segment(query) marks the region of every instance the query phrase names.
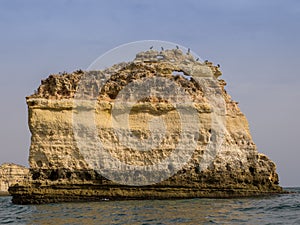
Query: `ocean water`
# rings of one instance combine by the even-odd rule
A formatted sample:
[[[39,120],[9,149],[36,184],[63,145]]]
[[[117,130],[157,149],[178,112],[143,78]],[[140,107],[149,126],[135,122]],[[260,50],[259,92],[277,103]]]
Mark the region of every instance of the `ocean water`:
[[[138,224],[148,225],[157,224],[189,224],[193,225],[198,224],[294,224],[300,224],[300,188],[288,188],[287,190],[295,193],[264,197],[246,198],[224,199],[194,199],[172,200],[148,200],[142,201],[138,200],[124,201],[110,201],[78,203],[66,203],[39,205],[15,205],[11,203],[11,197],[0,197],[0,224],[53,224],[57,225],[64,224],[127,224],[133,225]]]

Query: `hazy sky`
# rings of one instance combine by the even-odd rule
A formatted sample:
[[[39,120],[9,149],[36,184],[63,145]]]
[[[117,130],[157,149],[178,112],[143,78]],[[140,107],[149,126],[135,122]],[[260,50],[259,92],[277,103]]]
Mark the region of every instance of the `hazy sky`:
[[[24,97],[31,94],[39,86],[41,78],[46,78],[49,74],[87,68],[97,57],[118,45],[133,41],[154,39],[174,42],[189,47],[203,58],[221,64],[224,78],[228,84],[227,90],[234,100],[238,101],[242,111],[248,118],[252,135],[259,151],[266,154],[276,163],[282,186],[300,186],[300,156],[298,139],[300,123],[299,117],[300,111],[300,75],[299,71],[300,57],[300,0],[186,0],[154,0],[150,1],[140,0],[99,1],[87,0],[56,0],[51,1],[35,0],[0,0],[0,66],[1,70],[0,95],[0,121],[1,125],[0,134],[1,151],[0,162],[12,162],[27,165],[29,151],[30,137],[27,122],[27,108]]]

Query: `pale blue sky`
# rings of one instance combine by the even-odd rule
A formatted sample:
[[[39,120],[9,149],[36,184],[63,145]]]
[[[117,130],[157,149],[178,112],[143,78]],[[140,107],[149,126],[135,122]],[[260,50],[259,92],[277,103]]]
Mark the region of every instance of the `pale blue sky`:
[[[259,151],[265,153],[277,164],[282,186],[300,186],[300,156],[298,139],[300,123],[298,116],[300,111],[299,99],[300,95],[300,75],[299,71],[300,53],[300,2],[296,0],[189,0],[182,1],[170,0],[133,0],[129,1],[63,0],[46,1],[42,0],[0,0],[0,58],[1,78],[0,87],[1,123],[0,136],[1,150],[0,163],[8,161],[26,165],[29,151],[30,135],[27,124],[27,112],[25,97],[33,92],[38,86],[41,79],[46,77],[51,73],[87,68],[97,57],[118,45],[133,41],[154,39],[174,42],[189,47],[203,58],[221,64],[224,78],[228,83],[227,90],[239,104],[249,121],[252,134]]]

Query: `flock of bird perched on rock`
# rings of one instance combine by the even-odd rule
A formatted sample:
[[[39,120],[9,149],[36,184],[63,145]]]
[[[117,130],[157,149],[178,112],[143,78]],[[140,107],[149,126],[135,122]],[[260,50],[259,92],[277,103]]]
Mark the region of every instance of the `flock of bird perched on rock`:
[[[187,54],[190,54],[190,48],[188,48]],[[205,59],[204,63],[208,63],[210,61],[206,60]],[[161,47],[161,51],[164,51],[164,47]],[[220,64],[217,64],[217,68],[220,68]],[[179,49],[179,47],[180,46],[176,45],[176,49]],[[154,46],[152,46],[151,45],[150,50],[152,50]],[[199,58],[196,58],[196,61],[199,61]]]

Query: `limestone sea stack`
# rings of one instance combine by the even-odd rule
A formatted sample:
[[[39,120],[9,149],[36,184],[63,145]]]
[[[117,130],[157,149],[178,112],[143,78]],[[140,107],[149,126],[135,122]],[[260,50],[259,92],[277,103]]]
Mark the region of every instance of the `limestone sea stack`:
[[[11,163],[3,163],[0,167],[0,195],[9,195],[9,194],[8,190],[9,186],[23,182],[28,178],[27,176],[29,171],[26,167],[19,165]]]
[[[29,159],[30,169],[30,180],[10,187],[9,192],[13,197],[12,202],[19,204],[35,204],[54,202],[140,199],[166,199],[208,197],[219,198],[253,196],[282,193],[275,165],[268,157],[258,152],[250,133],[247,119],[240,110],[237,102],[233,101],[225,89],[226,82],[219,78],[222,74],[219,67],[208,61],[202,62],[178,49],[159,51],[152,50],[138,53],[133,61],[119,63],[105,70],[67,73],[52,75],[45,79],[34,94],[26,98],[28,107],[31,142]]]

